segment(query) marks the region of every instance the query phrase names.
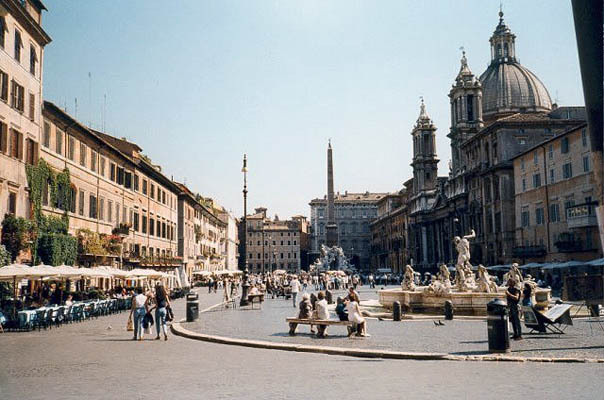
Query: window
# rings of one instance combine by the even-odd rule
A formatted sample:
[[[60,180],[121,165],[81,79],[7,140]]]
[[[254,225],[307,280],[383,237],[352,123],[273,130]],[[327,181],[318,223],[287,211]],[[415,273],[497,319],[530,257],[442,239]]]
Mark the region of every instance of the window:
[[[0,122],[0,153],[2,153],[7,154],[9,150],[8,143],[8,128],[6,124]]]
[[[147,189],[148,181],[145,179],[143,179],[142,186],[142,191],[145,196],[147,193]]]
[[[0,17],[0,45],[3,49],[5,46],[5,37],[7,30],[8,32],[6,21],[4,17]]]
[[[73,136],[69,135],[67,135],[67,147],[68,147],[67,151],[67,155],[69,159],[73,161],[75,157],[75,139]]]
[[[69,210],[70,212],[75,214],[76,210],[77,191],[78,190],[71,186],[70,191],[69,206]]]
[[[117,178],[116,182],[121,185],[125,184],[124,183],[124,169],[121,167],[117,167]]]
[[[136,174],[134,174],[134,189],[135,191],[139,191],[139,176]]]
[[[116,165],[113,163],[111,163],[110,166],[110,180],[115,182],[116,180]]]
[[[14,80],[10,83],[12,84],[11,91],[11,106],[21,112],[25,111],[24,110],[24,87],[20,85]]]
[[[91,194],[89,197],[89,217],[92,218],[96,219],[97,217],[97,200],[95,196]]]
[[[16,211],[17,197],[16,193],[12,192],[9,192],[8,201],[8,206],[7,211],[9,214],[16,215]]]
[[[167,236],[167,231],[166,229],[167,227],[165,222],[162,222],[162,233],[161,237],[165,239]]]
[[[139,230],[139,213],[135,211],[133,215],[133,227],[134,231],[138,232]]]
[[[545,221],[544,214],[544,209],[541,207],[537,208],[536,207],[535,213],[536,211],[536,223],[537,225],[541,225],[544,224],[544,219]]]
[[[152,182],[150,186],[151,188],[150,193],[150,197],[153,198],[155,198],[155,186]]]
[[[29,119],[32,121],[36,120],[35,119],[35,95],[31,93],[29,95]]]
[[[550,159],[553,159],[554,152],[553,151],[553,144],[550,144],[548,148],[548,154]]]
[[[554,183],[555,181],[555,171],[554,169],[550,169],[549,183]]]
[[[521,214],[521,223],[522,227],[529,227],[530,225],[530,214],[528,210],[524,210]]]
[[[107,205],[107,221],[109,222],[113,222],[113,214],[112,216],[113,210],[113,202],[110,200],[108,200]]]
[[[534,165],[538,165],[538,152],[536,151],[534,151],[533,157],[533,161]]]
[[[147,216],[143,215],[142,220],[142,233],[145,234],[147,233],[147,223],[148,221]]]
[[[582,141],[582,145],[583,147],[587,147],[587,132],[586,128],[583,128],[581,132]]]
[[[0,70],[0,99],[6,102],[8,101],[8,87],[9,83],[8,78],[8,74]]]
[[[37,58],[37,54],[36,50],[34,46],[30,44],[30,73],[35,76],[36,72],[36,64],[38,60]]]
[[[561,153],[564,154],[568,153],[569,151],[569,139],[568,137],[564,137],[561,141]]]
[[[156,235],[157,237],[161,237],[161,223],[159,219],[156,222]]]
[[[166,192],[164,191],[162,191],[162,203],[165,204],[166,204]]]
[[[155,234],[155,220],[153,218],[149,218],[149,234],[152,236],[156,235]]]
[[[106,161],[105,157],[100,157],[100,169],[99,171],[100,175],[104,177],[105,175],[105,169]]]
[[[526,178],[522,178],[522,190],[523,192],[526,191]]]
[[[84,214],[84,210],[85,206],[84,201],[85,203],[85,195],[84,191],[80,190],[79,193],[78,210],[78,214],[81,216],[85,215]]]
[[[119,204],[117,203],[116,202],[115,212],[116,216],[115,217],[116,225],[120,223],[120,208],[121,208]]]
[[[63,147],[63,133],[61,130],[57,129],[56,128],[55,135],[56,137],[55,150],[57,154],[62,155]]]
[[[533,175],[533,187],[535,188],[539,188],[541,185],[541,178],[540,173],[538,173]]]
[[[101,197],[99,200],[99,210],[98,215],[100,220],[104,220],[104,198]]]
[[[27,138],[25,142],[26,144],[26,160],[25,158],[26,163],[31,164],[29,165],[34,165],[36,161],[36,152],[37,154],[36,148],[37,144],[32,140],[28,138]]]
[[[474,121],[473,102],[473,95],[469,94],[471,95],[467,95],[467,105],[468,121]]]
[[[98,154],[96,151],[92,150],[91,151],[91,159],[90,170],[91,168],[92,172],[96,172],[97,170],[97,162]]]
[[[130,172],[125,172],[124,175],[124,186],[129,189],[133,188],[132,187],[132,173]]]
[[[563,165],[563,179],[567,179],[572,178],[572,164],[569,162]]]
[[[521,170],[525,170],[525,162],[524,158],[521,158],[520,164]]]
[[[10,156],[21,160],[23,156],[23,135],[19,132],[11,128],[11,141]]]
[[[14,57],[19,63],[21,60],[21,49],[23,46],[21,37],[21,33],[17,30],[15,30],[14,51]]]
[[[589,172],[590,170],[590,161],[589,156],[584,156],[583,159],[583,171],[585,172]]]
[[[86,163],[87,147],[84,143],[80,143],[80,165],[86,167]]]

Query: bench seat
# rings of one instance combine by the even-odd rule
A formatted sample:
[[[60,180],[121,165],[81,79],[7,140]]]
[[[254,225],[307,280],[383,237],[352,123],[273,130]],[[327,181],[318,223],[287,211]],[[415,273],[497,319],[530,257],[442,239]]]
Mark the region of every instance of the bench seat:
[[[349,336],[352,332],[353,323],[349,321],[330,320],[308,319],[290,318],[286,318],[286,322],[288,323],[290,328],[289,333],[291,336],[295,336],[297,325],[316,325],[318,329],[317,337],[325,337],[325,332],[328,326],[336,325],[337,326],[346,326]]]

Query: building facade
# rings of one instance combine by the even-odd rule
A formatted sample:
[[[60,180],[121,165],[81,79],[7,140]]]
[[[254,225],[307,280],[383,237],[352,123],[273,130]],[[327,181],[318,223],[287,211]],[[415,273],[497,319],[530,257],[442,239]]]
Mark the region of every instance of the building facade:
[[[370,224],[377,216],[378,212],[377,207],[378,201],[388,194],[386,193],[352,193],[346,192],[342,194],[338,192],[334,196],[334,206],[335,220],[338,227],[338,245],[344,250],[344,254],[350,259],[352,264],[359,270],[369,270],[371,254],[371,233]],[[314,199],[309,203],[311,208],[310,231],[310,254],[309,261],[311,265],[321,252],[321,245],[326,244],[326,236],[328,220],[327,208],[328,204],[327,197]]]
[[[46,9],[40,0],[1,0],[0,6],[0,219],[7,213],[26,218],[30,217],[30,203],[28,193],[28,185],[25,164],[36,164],[39,156],[39,142],[41,130],[41,101],[43,93],[43,70],[44,48],[51,40],[42,27],[42,11]]]
[[[543,83],[529,70],[520,64],[515,52],[515,36],[505,23],[501,12],[499,23],[490,39],[491,49],[491,61],[486,71],[478,78],[471,72],[464,51],[460,69],[449,93],[451,108],[451,127],[448,136],[451,140],[452,158],[448,177],[435,178],[433,165],[438,161],[430,139],[435,130],[422,104],[418,120],[412,132],[414,139],[413,179],[405,185],[411,190],[409,205],[409,242],[410,259],[418,270],[435,270],[440,263],[454,264],[457,255],[451,238],[475,231],[477,237],[471,241],[472,263],[489,265],[510,263],[514,260],[515,234],[515,208],[513,158],[528,149],[582,123],[584,119],[583,107],[558,107],[553,104]]]
[[[408,240],[407,235],[408,229],[408,192],[404,189],[396,193],[387,195],[378,201],[377,205],[378,209],[378,213],[377,217],[370,225],[372,241],[371,242],[371,271],[375,273],[390,272],[398,274],[404,273],[404,267],[411,262],[408,249]]]
[[[267,208],[256,208],[255,214],[247,216],[247,266],[249,271],[255,274],[275,271],[281,269],[291,273],[300,273],[302,266],[302,245],[301,241],[308,232],[308,227],[305,217],[295,217],[289,220],[279,220],[277,216],[273,219],[267,217]]]
[[[513,160],[515,191],[515,246],[513,250],[514,257],[525,262],[540,262],[576,260],[589,260],[603,256],[598,234],[598,227],[595,210],[598,203],[593,166],[593,160],[587,125],[581,124],[516,156]]]

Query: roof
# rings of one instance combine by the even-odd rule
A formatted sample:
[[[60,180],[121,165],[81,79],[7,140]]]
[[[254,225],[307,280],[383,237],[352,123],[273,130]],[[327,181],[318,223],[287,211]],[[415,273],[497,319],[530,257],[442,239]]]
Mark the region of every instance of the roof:
[[[334,201],[342,203],[343,202],[359,202],[361,203],[366,202],[375,203],[382,198],[390,194],[386,192],[384,193],[369,193],[371,192],[359,193],[345,192],[344,194],[338,193],[334,195]],[[328,202],[326,198],[321,199],[318,198],[311,200],[311,204],[314,203],[323,203]]]
[[[538,144],[533,146],[521,153],[511,158],[514,160],[527,154],[542,146],[559,139],[569,134],[585,127],[587,127],[587,122],[584,122],[572,127],[561,133]]]

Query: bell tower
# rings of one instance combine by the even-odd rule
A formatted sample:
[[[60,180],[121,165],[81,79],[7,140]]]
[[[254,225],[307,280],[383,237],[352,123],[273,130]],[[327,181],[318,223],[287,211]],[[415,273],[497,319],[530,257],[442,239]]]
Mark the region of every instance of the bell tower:
[[[414,193],[435,190],[437,186],[437,173],[439,159],[437,159],[435,143],[435,136],[436,128],[426,111],[426,107],[422,97],[420,108],[420,114],[414,127],[411,133],[413,138],[413,160],[411,164],[413,168],[414,178]]]
[[[461,65],[460,70],[449,93],[451,109],[451,128],[448,136],[451,140],[451,148],[452,158],[451,171],[453,175],[459,174],[464,163],[460,148],[461,144],[482,129],[484,125],[482,117],[482,89],[480,81],[471,71],[468,65],[465,51],[462,51]]]

